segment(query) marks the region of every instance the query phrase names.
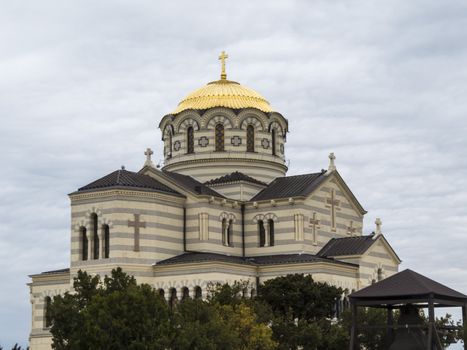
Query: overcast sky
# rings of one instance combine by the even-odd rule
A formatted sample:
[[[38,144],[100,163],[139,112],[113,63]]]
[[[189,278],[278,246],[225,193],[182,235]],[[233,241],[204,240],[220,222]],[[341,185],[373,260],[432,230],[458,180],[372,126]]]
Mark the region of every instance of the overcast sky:
[[[228,77],[258,91],[289,120],[290,130],[286,146],[286,156],[290,161],[289,174],[315,172],[328,166],[328,152],[335,151],[338,170],[367,211],[364,232],[371,233],[376,217],[382,217],[384,233],[403,261],[402,269],[411,268],[467,294],[467,287],[467,1],[256,1],[46,1],[0,1],[0,159],[4,171],[0,179],[0,344],[9,349],[16,341],[25,346],[30,328],[29,274],[69,266],[70,216],[68,193],[125,165],[130,170],[138,171],[144,163],[144,148],[153,147],[158,162],[162,157],[162,145],[157,124],[189,92],[219,77],[218,53],[225,49],[230,57],[227,63]]]

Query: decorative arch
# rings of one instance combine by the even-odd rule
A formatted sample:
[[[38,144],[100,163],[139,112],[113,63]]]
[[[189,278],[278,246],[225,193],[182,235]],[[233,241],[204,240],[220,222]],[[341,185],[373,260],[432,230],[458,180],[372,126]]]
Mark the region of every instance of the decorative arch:
[[[276,131],[280,131],[280,136],[284,137],[284,130],[282,126],[276,121],[274,121],[270,123],[268,128],[268,132],[271,132],[274,128]]]
[[[178,133],[184,133],[189,126],[193,126],[194,131],[198,131],[200,127],[200,124],[199,117],[193,116],[194,115],[190,115],[181,120],[181,121],[176,128]]]
[[[244,128],[244,126],[242,126],[244,123],[246,119],[253,118],[257,119],[261,126],[258,126],[260,129],[265,131],[269,121],[268,116],[264,113],[256,109],[252,108],[247,108],[249,109],[244,109],[238,113],[237,118],[238,124],[235,126],[239,128]]]
[[[229,128],[233,128],[235,124],[234,122],[236,118],[236,116],[234,112],[230,110],[222,108],[212,109],[206,112],[202,117],[202,127],[209,129],[214,129],[216,124],[220,123]]]
[[[164,141],[171,135],[173,136],[175,132],[174,128],[172,124],[167,124],[164,128],[162,132],[162,140]]]
[[[234,224],[236,221],[236,216],[232,213],[222,212],[219,217],[219,221],[223,222],[221,221],[224,219],[228,220],[226,221],[228,222],[229,220],[233,220]]]
[[[241,130],[246,130],[247,126],[249,125],[253,125],[256,131],[257,130],[263,131],[264,129],[263,123],[255,116],[248,115],[241,120],[239,125]]]
[[[266,221],[271,220],[275,222],[277,222],[279,221],[277,215],[273,213],[268,213],[266,214],[258,214],[253,218],[253,222],[256,224],[260,220]]]

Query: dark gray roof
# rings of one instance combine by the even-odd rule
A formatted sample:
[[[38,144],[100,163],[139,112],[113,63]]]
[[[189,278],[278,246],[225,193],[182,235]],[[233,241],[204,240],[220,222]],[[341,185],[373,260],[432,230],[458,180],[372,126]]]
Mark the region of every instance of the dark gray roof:
[[[325,257],[329,257],[351,255],[360,255],[365,253],[371,246],[375,242],[373,235],[369,235],[365,236],[348,237],[340,238],[333,238],[318,252],[318,256]]]
[[[228,183],[242,181],[248,182],[264,186],[267,186],[267,184],[243,173],[236,171],[232,173],[218,178],[215,178],[204,183],[207,185],[211,185]]]
[[[62,269],[54,270],[42,272],[41,274],[45,274],[47,275],[52,274],[56,274],[69,273],[70,269],[69,268],[66,268]]]
[[[103,189],[115,187],[126,188],[143,189],[149,191],[162,192],[178,196],[182,196],[181,194],[158,181],[150,176],[121,169],[113,172],[89,184],[78,189],[78,192]]]
[[[392,298],[396,299],[405,298],[426,297],[433,293],[435,298],[446,298],[463,299],[467,302],[467,296],[424,276],[408,269],[389,277],[379,282],[351,294],[350,298],[359,300],[360,299]]]
[[[198,181],[191,176],[179,174],[180,173],[171,172],[163,170],[162,173],[164,174],[182,187],[188,190],[188,191],[196,193],[200,195],[205,195],[225,198],[224,196],[213,190],[204,184]]]
[[[326,179],[325,172],[308,174],[276,178],[264,189],[251,199],[251,201],[255,201],[285,198],[302,196],[306,196],[312,192],[315,189]]]
[[[251,265],[267,265],[288,264],[314,262],[327,262],[331,263],[355,266],[357,266],[353,264],[334,260],[334,259],[325,258],[310,254],[285,254],[248,257],[233,256],[214,253],[198,252],[189,252],[165,260],[159,261],[156,265],[168,265],[175,264],[194,263],[212,261]]]

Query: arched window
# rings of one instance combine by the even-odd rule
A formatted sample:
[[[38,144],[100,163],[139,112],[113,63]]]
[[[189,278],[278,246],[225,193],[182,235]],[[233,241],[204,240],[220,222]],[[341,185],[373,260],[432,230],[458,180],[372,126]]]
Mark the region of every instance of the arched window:
[[[83,260],[87,260],[88,258],[88,241],[86,229],[85,227],[81,227],[80,231],[81,249],[81,259]]]
[[[173,133],[169,132],[168,145],[168,149],[167,158],[171,158],[172,156],[172,134]]]
[[[252,125],[248,125],[247,130],[247,152],[254,152],[255,150],[255,137],[254,126]]]
[[[383,272],[382,268],[378,268],[377,272],[377,276],[378,282],[382,280],[383,280],[384,276],[383,278]]]
[[[187,287],[183,287],[182,290],[182,301],[184,301],[188,299],[189,297],[189,289]]]
[[[93,247],[93,259],[98,259],[99,257],[99,252],[100,246],[99,242],[98,229],[98,219],[97,214],[93,213],[94,214],[91,214],[92,237]]]
[[[265,245],[265,241],[266,237],[265,233],[265,229],[263,220],[259,220],[258,223],[259,241],[259,245],[260,247],[264,247]]]
[[[200,286],[196,286],[194,290],[194,298],[197,299],[201,299],[202,297],[202,290]]]
[[[187,129],[187,153],[194,153],[194,130],[192,126],[189,126]]]
[[[176,305],[178,300],[177,297],[177,293],[175,288],[171,288],[170,291],[169,307],[170,306],[172,308]]]
[[[46,296],[44,300],[44,324],[45,328],[49,328],[50,327],[52,322],[51,311],[51,303],[52,301],[50,296]]]
[[[275,155],[276,155],[276,130],[274,129],[272,129],[271,134],[272,151],[272,154]]]
[[[233,220],[229,220],[228,230],[227,235],[227,245],[229,246],[233,246]]]
[[[103,258],[109,258],[110,248],[110,232],[109,225],[104,225],[102,226],[103,244]]]
[[[269,228],[269,246],[274,246],[274,221],[271,219],[268,220]]]
[[[224,217],[222,220],[222,243],[223,245],[227,245],[227,234],[228,236],[227,229],[228,231],[227,225],[227,221]]]
[[[164,289],[160,288],[158,291],[159,296],[161,296],[165,301],[165,293]]]
[[[217,124],[215,128],[215,151],[224,151],[224,126],[221,124]]]

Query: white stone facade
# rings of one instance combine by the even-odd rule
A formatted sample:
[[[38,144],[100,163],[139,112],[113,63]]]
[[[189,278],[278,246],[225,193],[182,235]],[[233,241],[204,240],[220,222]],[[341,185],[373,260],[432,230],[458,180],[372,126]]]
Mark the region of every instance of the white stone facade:
[[[260,282],[291,273],[311,274],[315,280],[332,284],[351,292],[397,272],[400,261],[383,236],[365,239],[367,245],[364,250],[345,255],[324,256],[319,253],[333,239],[362,238],[364,210],[336,170],[315,174],[311,185],[289,196],[278,191],[277,196],[261,197],[261,193],[275,184],[274,180],[286,176],[285,147],[288,122],[279,112],[265,113],[254,108],[235,110],[217,106],[204,111],[186,110],[177,115],[166,115],[160,123],[166,158],[163,170],[153,168],[148,150],[145,166],[137,173],[119,172],[115,183],[97,188],[77,191],[71,194],[71,246],[69,270],[31,275],[30,292],[32,307],[30,350],[50,349],[50,338],[45,319],[46,298],[70,290],[73,278],[79,269],[102,276],[119,266],[127,273],[135,276],[139,283],[147,283],[164,292],[167,300],[174,291],[180,300],[185,287],[191,297],[200,289],[203,298],[210,282],[232,283],[237,280],[249,282],[248,295],[254,294]],[[132,187],[120,181],[120,175],[158,184],[163,190],[136,184]],[[247,176],[242,179],[205,185],[206,182],[236,172]],[[216,150],[216,125],[223,126],[223,150]],[[189,176],[193,186],[189,185],[186,178],[178,179],[167,172]],[[254,135],[254,146],[247,147],[248,138]],[[176,260],[183,256],[193,256],[193,260]],[[291,191],[292,184],[280,190]],[[190,136],[194,146],[189,149]]]

